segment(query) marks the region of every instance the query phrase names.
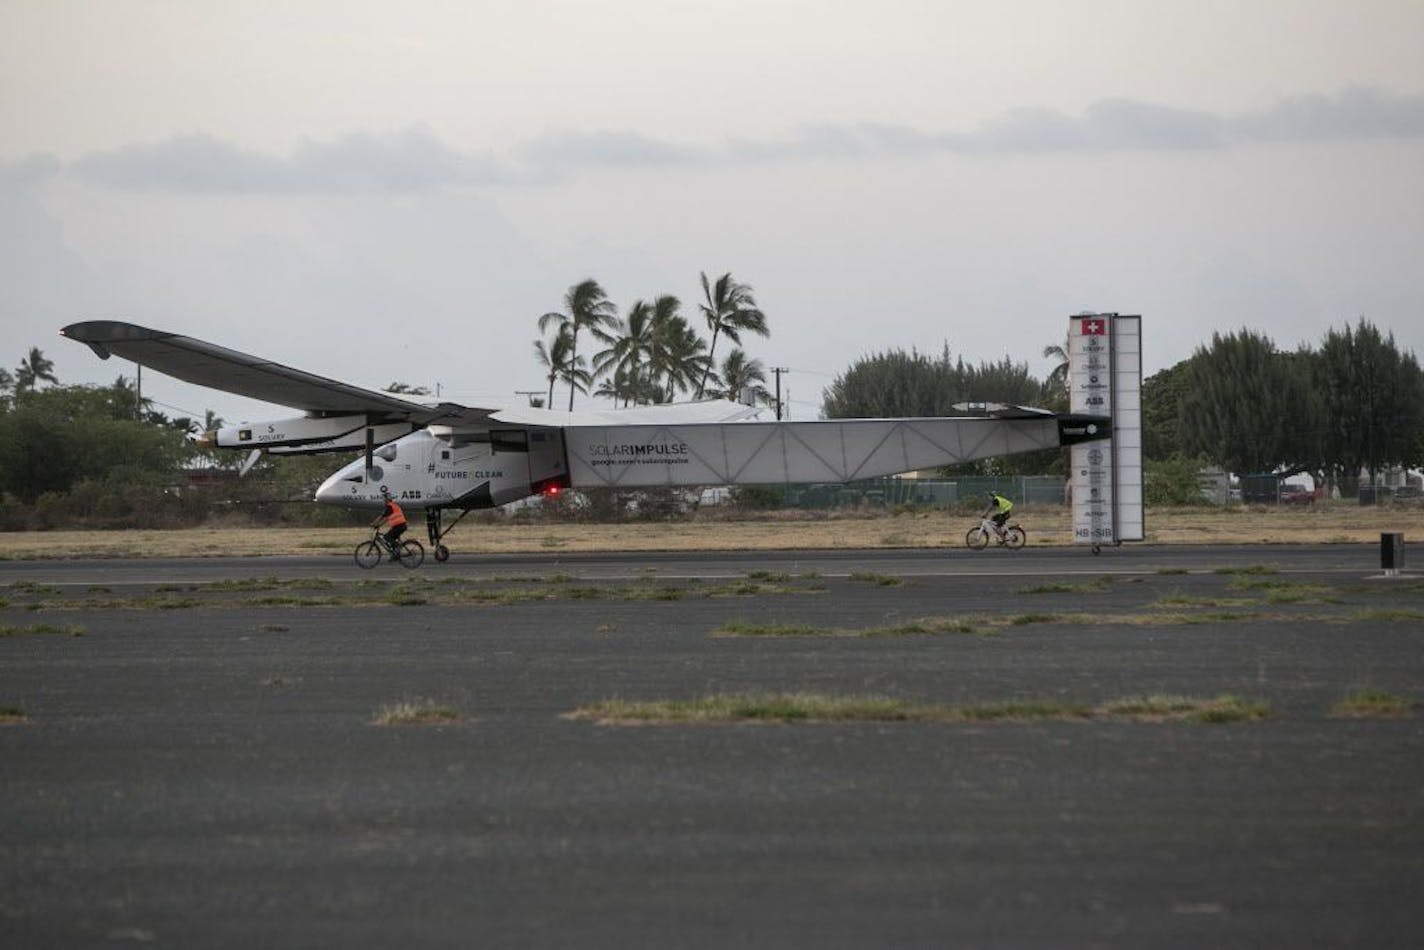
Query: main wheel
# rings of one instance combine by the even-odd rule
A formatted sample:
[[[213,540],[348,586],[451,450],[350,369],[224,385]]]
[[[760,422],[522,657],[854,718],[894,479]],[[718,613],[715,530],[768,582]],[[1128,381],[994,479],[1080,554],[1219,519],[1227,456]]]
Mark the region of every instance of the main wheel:
[[[355,562],[361,569],[370,569],[379,564],[383,556],[381,546],[373,540],[357,545],[354,554]]]
[[[1026,541],[1026,534],[1024,530],[1017,526],[1013,526],[1007,529],[1005,539],[1005,544],[1008,548],[1017,550],[1025,545]]]
[[[448,547],[438,543],[434,549],[434,556],[437,561],[442,563],[448,560],[450,553]]]
[[[425,553],[423,546],[416,540],[406,540],[399,546],[400,564],[410,570],[418,567],[423,563]]]
[[[965,540],[967,547],[974,550],[982,550],[988,545],[988,534],[981,528],[973,528],[967,532]]]

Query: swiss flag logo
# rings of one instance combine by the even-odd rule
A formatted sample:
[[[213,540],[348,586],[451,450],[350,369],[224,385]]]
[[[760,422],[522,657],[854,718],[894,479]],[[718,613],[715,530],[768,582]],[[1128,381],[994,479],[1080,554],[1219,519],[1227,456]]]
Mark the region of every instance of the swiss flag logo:
[[[1082,335],[1105,335],[1107,332],[1107,323],[1105,319],[1099,317],[1081,318],[1080,325],[1080,331]]]

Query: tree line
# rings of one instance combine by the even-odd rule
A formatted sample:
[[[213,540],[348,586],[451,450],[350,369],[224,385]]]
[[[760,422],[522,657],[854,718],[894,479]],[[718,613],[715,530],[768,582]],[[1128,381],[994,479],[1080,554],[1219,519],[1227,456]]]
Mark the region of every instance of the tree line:
[[[1311,474],[1318,483],[1338,485],[1343,495],[1354,495],[1361,474],[1371,478],[1391,466],[1424,467],[1424,374],[1414,353],[1400,349],[1393,338],[1362,317],[1352,326],[1329,330],[1319,345],[1280,350],[1268,336],[1248,329],[1215,335],[1189,358],[1144,380],[1144,455],[1150,461],[1199,459],[1233,473]]]
[[[681,300],[670,293],[633,301],[623,317],[597,281],[590,278],[571,286],[563,297],[563,310],[545,313],[537,319],[540,333],[550,335],[534,342],[534,353],[544,372],[548,390],[542,404],[553,408],[556,384],[568,385],[568,410],[573,410],[576,392],[604,397],[621,406],[666,403],[689,393],[692,397],[767,400],[765,367],[760,360],[749,358],[740,346],[743,334],[770,336],[765,314],[757,307],[752,288],[727,273],[711,282],[705,272],[699,274],[703,298],[696,307],[710,336],[710,343],[683,314]],[[723,336],[737,346],[717,365],[717,346]],[[587,356],[588,339],[601,348]]]
[[[173,527],[200,523],[222,512],[240,511],[239,521],[299,520],[338,523],[346,521],[339,512],[317,511],[305,502],[331,468],[330,459],[296,458],[261,467],[246,479],[204,486],[187,477],[208,469],[233,469],[240,459],[229,453],[206,453],[188,437],[195,432],[223,425],[210,409],[201,422],[185,416],[169,417],[139,395],[135,381],[120,375],[109,385],[63,385],[54,374],[53,364],[39,348],[31,348],[14,371],[0,368],[0,530],[42,529],[75,525],[93,527]]]

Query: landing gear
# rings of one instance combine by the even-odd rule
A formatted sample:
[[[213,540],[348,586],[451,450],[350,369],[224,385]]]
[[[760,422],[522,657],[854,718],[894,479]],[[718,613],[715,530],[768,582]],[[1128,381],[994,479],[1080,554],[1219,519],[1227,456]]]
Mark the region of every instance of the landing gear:
[[[425,509],[427,533],[436,560],[443,563],[448,560],[450,553],[449,548],[442,543],[443,537],[451,531],[459,521],[468,514],[470,509],[462,509],[448,527],[442,527],[442,508],[429,507]]]

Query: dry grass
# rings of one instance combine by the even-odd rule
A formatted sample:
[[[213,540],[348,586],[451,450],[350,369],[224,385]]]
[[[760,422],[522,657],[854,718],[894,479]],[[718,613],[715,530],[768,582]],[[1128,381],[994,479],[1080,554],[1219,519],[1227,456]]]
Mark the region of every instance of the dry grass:
[[[386,726],[409,725],[436,725],[453,723],[461,719],[460,713],[452,707],[444,706],[425,700],[402,701],[380,707],[371,721],[372,725]]]
[[[657,525],[654,531],[645,524],[462,525],[453,539],[456,550],[489,553],[524,553],[544,551],[765,550],[803,549],[963,547],[963,529],[972,519],[939,511],[893,514],[777,512],[755,521],[732,521],[709,517]],[[360,529],[197,528],[176,530],[78,531],[0,533],[0,559],[75,557],[198,557],[326,554],[348,556],[364,535]],[[1145,517],[1149,543],[1377,543],[1381,531],[1400,531],[1418,537],[1424,534],[1424,508],[1361,507],[1344,503],[1305,509],[1150,509]],[[1016,508],[1032,533],[1031,547],[1069,544],[1069,512],[1058,505]]]
[[[1413,706],[1410,702],[1392,694],[1377,690],[1361,690],[1347,696],[1332,707],[1330,715],[1336,718],[1401,718],[1409,715]]]
[[[1202,723],[1224,723],[1266,718],[1270,707],[1231,696],[1203,699],[1169,696],[1131,697],[1094,706],[1050,700],[1018,700],[966,705],[917,704],[884,696],[869,695],[833,696],[815,693],[768,693],[764,694],[718,694],[687,701],[668,700],[634,701],[611,699],[585,706],[567,714],[566,718],[592,721],[602,725],[635,725],[826,722],[914,722],[977,723],[1006,721],[1071,720],[1184,721]]]

